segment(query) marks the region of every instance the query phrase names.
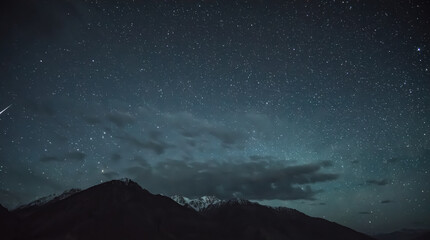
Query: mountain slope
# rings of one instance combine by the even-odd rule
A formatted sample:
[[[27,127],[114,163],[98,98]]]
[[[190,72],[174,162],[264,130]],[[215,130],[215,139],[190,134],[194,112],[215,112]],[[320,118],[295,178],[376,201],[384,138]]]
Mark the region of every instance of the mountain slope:
[[[234,239],[269,239],[273,240],[280,239],[297,239],[342,240],[346,239],[351,240],[371,240],[373,238],[340,225],[323,219],[310,217],[296,210],[287,208],[273,208],[264,206],[244,200],[232,200],[208,208],[203,211],[203,214],[210,219],[222,224],[222,228],[227,230]]]
[[[20,212],[23,212],[24,209],[26,213],[31,213],[31,210],[36,209],[41,206],[46,204],[51,203],[62,200],[69,197],[70,196],[81,191],[80,189],[71,189],[66,191],[65,190],[62,194],[56,195],[58,194],[52,194],[38,199],[27,204],[21,206],[16,209]]]

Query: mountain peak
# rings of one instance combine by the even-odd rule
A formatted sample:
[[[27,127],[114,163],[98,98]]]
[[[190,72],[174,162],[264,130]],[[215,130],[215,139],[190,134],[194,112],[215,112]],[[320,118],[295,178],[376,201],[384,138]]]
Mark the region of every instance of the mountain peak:
[[[120,178],[122,179],[117,179],[106,182],[103,184],[113,184],[129,186],[129,185],[132,186],[138,186],[140,187],[137,183],[132,180],[128,178]]]
[[[143,200],[145,201],[151,198],[152,194],[148,190],[144,189],[137,183],[130,179],[124,178],[123,179],[111,180],[89,188],[81,192],[92,196],[91,198],[103,199],[101,200],[106,203],[109,202],[112,204],[123,204]]]
[[[117,179],[108,181],[92,187],[93,188],[113,189],[121,189],[124,191],[142,191],[148,193],[150,193],[145,189],[144,189],[137,183],[130,179],[126,178],[121,178],[123,179]]]

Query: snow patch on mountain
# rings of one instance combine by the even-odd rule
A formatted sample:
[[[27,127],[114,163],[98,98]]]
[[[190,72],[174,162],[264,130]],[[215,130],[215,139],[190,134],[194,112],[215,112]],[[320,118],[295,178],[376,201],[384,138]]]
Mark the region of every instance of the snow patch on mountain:
[[[203,196],[199,198],[191,199],[183,196],[175,195],[171,197],[171,198],[179,204],[185,206],[189,207],[197,211],[200,211],[212,205],[219,204],[225,201],[221,200],[214,196]]]

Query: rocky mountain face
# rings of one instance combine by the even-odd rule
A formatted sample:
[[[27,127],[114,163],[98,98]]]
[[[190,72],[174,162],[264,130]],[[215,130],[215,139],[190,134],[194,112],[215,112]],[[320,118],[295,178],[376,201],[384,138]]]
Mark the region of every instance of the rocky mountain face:
[[[203,202],[218,202],[209,205],[198,212],[192,208],[180,205],[170,198],[159,195],[154,195],[143,189],[135,182],[128,180],[113,180],[72,194],[63,199],[52,200],[40,205],[20,208],[10,212],[4,208],[0,208],[0,239],[7,239],[157,239],[161,240],[180,239],[262,239],[295,239],[368,240],[374,239],[333,222],[311,217],[292,209],[284,208],[272,208],[242,200],[235,200],[220,202],[214,201],[208,198],[202,198]]]

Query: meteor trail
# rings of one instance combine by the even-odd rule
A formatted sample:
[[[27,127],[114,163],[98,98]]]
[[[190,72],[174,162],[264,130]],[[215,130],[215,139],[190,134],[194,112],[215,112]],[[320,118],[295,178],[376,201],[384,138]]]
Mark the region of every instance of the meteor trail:
[[[11,104],[8,106],[0,112],[0,115],[8,109],[12,104]]]

